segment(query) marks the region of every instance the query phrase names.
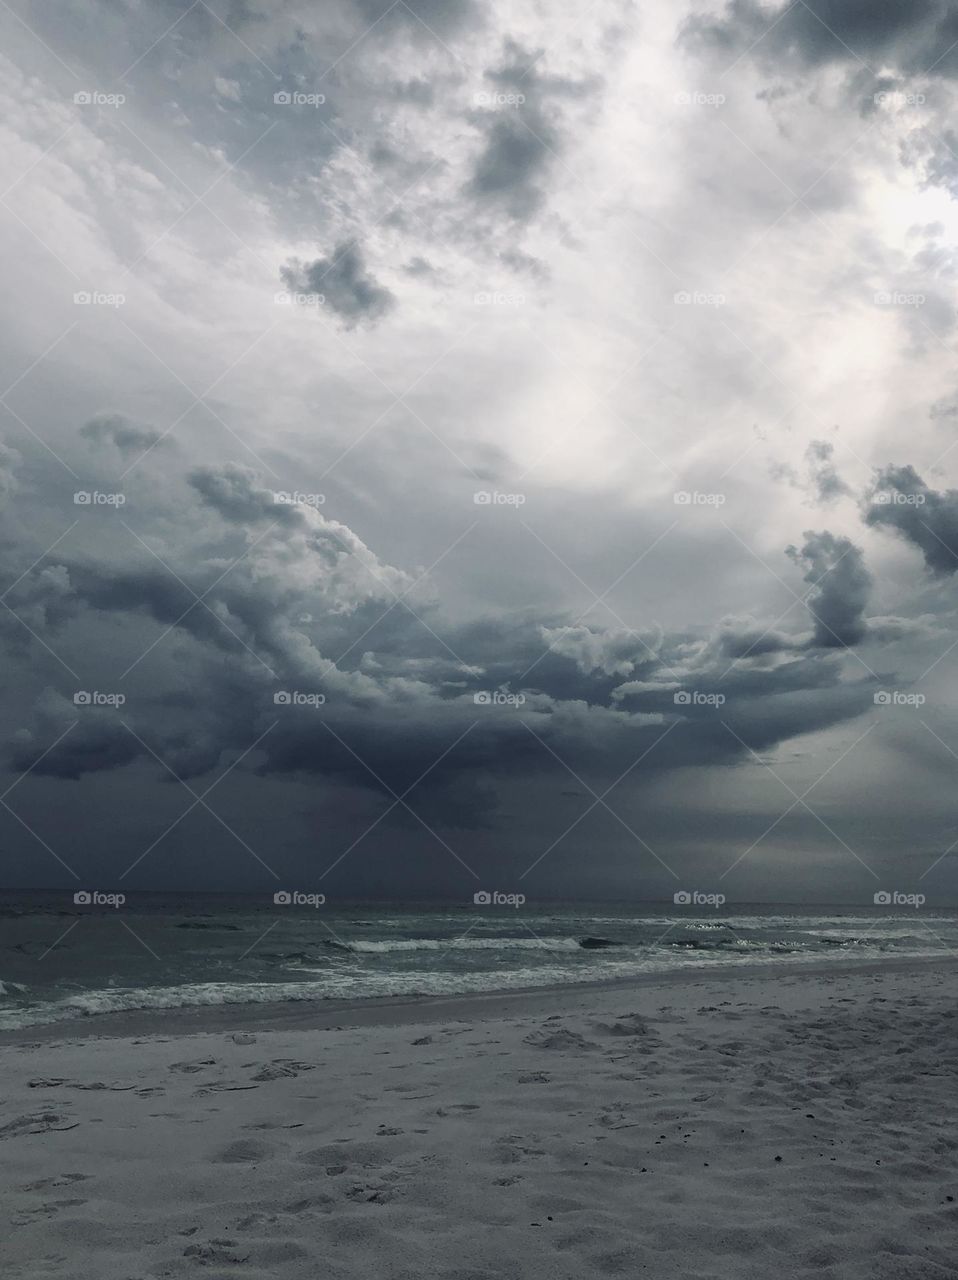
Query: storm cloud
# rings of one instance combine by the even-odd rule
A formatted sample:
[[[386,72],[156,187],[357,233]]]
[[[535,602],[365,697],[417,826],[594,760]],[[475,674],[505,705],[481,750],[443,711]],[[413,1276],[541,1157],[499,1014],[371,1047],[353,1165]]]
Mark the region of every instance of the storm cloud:
[[[395,297],[388,289],[378,283],[366,268],[362,250],[356,241],[350,240],[337,245],[330,256],[305,263],[293,260],[281,269],[281,278],[290,291],[307,299],[317,298],[320,306],[328,306],[342,321],[345,328],[352,328],[361,323],[371,324],[383,318],[395,305]]]
[[[958,15],[949,0],[885,0],[881,3],[869,3],[865,0],[811,0],[795,4],[781,3],[769,9],[755,0],[731,0],[721,17],[697,16],[687,22],[684,34],[689,43],[710,46],[732,54],[746,51],[770,67],[778,67],[788,58],[801,67],[838,62],[862,66],[864,59],[892,65],[906,73],[934,68],[937,75],[958,75],[958,56],[950,47],[958,37]]]
[[[958,490],[932,490],[910,465],[887,467],[877,475],[870,502],[865,513],[865,520],[871,526],[895,531],[922,552],[926,566],[935,574],[952,575],[958,567]]]
[[[945,3],[635,6],[615,0],[530,14],[464,0],[177,4],[48,11],[13,0],[3,26],[4,347],[7,358],[0,455],[0,645],[3,649],[5,853],[14,884],[58,884],[61,856],[104,885],[141,855],[130,881],[149,887],[261,887],[265,861],[304,886],[327,872],[336,894],[460,895],[479,873],[506,887],[534,863],[542,896],[670,896],[675,873],[743,898],[870,901],[874,868],[906,888],[954,838],[941,784],[956,733],[950,709],[958,523],[953,471],[954,175],[947,157],[958,29]],[[877,693],[910,690],[928,698],[922,713]],[[928,879],[958,896],[948,859]],[[216,819],[194,799],[212,788]]]

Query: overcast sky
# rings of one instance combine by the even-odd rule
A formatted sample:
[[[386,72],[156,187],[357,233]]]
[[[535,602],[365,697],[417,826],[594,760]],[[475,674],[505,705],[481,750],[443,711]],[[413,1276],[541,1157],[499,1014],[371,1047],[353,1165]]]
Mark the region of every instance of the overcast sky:
[[[3,682],[2,882],[10,886],[324,890],[328,896],[470,897],[479,887],[582,899],[671,897],[678,889],[724,892],[730,901],[870,902],[876,890],[923,891],[932,905],[958,902],[958,577],[958,376],[956,370],[958,7],[952,0],[539,4],[433,0],[63,0],[55,6],[12,0],[2,8],[3,383],[0,461]]]

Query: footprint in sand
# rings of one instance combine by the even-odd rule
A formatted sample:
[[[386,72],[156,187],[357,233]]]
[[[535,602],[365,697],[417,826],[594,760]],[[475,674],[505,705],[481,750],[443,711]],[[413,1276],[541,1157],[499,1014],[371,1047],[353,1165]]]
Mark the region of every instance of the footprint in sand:
[[[21,1189],[25,1191],[38,1191],[58,1188],[71,1185],[77,1182],[88,1180],[90,1176],[80,1173],[66,1173],[46,1178],[24,1185]]]
[[[523,1043],[538,1048],[556,1050],[580,1050],[595,1049],[599,1046],[593,1042],[587,1040],[579,1034],[565,1028],[544,1026],[524,1037]]]
[[[211,1057],[207,1058],[180,1062],[170,1064],[168,1071],[186,1074],[190,1074],[198,1072],[206,1067],[216,1065],[216,1060]]]
[[[211,1263],[237,1265],[246,1262],[249,1258],[249,1254],[240,1255],[232,1249],[231,1244],[211,1242],[207,1245],[189,1245],[183,1252],[183,1256],[193,1259],[205,1266]]]
[[[256,1082],[266,1082],[283,1078],[296,1078],[302,1073],[314,1069],[314,1064],[301,1062],[290,1059],[276,1059],[265,1065],[251,1078]]]
[[[648,1021],[636,1013],[620,1014],[613,1023],[594,1023],[595,1030],[601,1034],[614,1037],[629,1037],[654,1035],[655,1033]]]
[[[258,1162],[272,1157],[274,1153],[272,1147],[265,1143],[249,1139],[242,1139],[228,1145],[215,1159],[220,1163],[235,1163]]]
[[[89,1202],[85,1199],[79,1198],[67,1198],[59,1200],[47,1202],[34,1208],[23,1211],[13,1220],[16,1225],[28,1225],[33,1221],[40,1218],[52,1218],[62,1210],[68,1208],[77,1208]]]
[[[38,1112],[31,1115],[22,1116],[0,1127],[0,1140],[19,1136],[41,1134],[57,1131],[64,1131],[78,1127],[80,1121],[71,1121],[68,1116],[54,1112]]]

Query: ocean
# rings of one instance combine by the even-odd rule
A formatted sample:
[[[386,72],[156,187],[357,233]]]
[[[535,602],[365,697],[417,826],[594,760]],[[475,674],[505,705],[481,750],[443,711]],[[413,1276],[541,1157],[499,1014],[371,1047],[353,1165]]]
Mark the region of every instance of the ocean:
[[[75,903],[71,894],[0,893],[0,1030],[124,1010],[281,1001],[379,998],[402,995],[463,993],[588,982],[698,966],[931,956],[951,953],[958,944],[958,911],[895,906],[832,908],[756,905],[714,906],[662,904],[554,903],[514,906],[462,904],[275,903],[272,896],[136,894],[120,905],[105,900]]]

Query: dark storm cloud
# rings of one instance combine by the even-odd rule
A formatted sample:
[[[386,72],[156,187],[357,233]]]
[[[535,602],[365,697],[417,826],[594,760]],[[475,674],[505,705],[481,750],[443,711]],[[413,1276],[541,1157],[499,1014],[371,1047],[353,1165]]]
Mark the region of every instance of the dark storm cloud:
[[[389,799],[417,781],[416,808],[432,820],[464,828],[488,825],[498,786],[555,769],[555,753],[576,770],[622,770],[669,731],[649,760],[652,771],[740,761],[747,744],[760,748],[857,716],[871,703],[871,683],[842,680],[839,637],[828,633],[818,637],[819,652],[802,651],[799,638],[770,665],[772,647],[753,636],[748,652],[728,638],[735,625],[725,621],[714,633],[588,628],[561,618],[516,617],[459,628],[449,625],[436,601],[416,596],[413,615],[396,604],[413,585],[408,575],[380,560],[353,531],[309,505],[283,505],[250,469],[232,464],[195,469],[165,500],[181,515],[182,540],[164,551],[172,572],[146,554],[121,565],[58,555],[26,575],[11,598],[79,668],[90,655],[72,654],[71,628],[108,617],[129,629],[129,663],[138,663],[122,716],[112,708],[73,706],[63,694],[44,693],[31,725],[13,737],[10,764],[44,777],[71,778],[141,762],[156,768],[146,741],[181,779],[205,773],[265,736],[246,766],[265,776],[319,777]],[[809,536],[800,557],[818,582],[811,610],[821,631],[825,620],[848,644],[859,635],[863,569],[852,545],[825,534]],[[157,686],[149,655],[170,630],[177,639],[177,662]],[[688,705],[675,697],[682,689],[725,693],[724,729],[712,706]],[[308,695],[312,702],[274,701],[277,690]],[[77,725],[51,746],[73,718]]]
[[[795,648],[795,638],[783,632],[773,629],[767,630],[755,625],[752,621],[740,621],[730,620],[722,625],[719,638],[722,650],[730,659],[737,659],[779,653],[786,650]]]
[[[540,259],[529,254],[518,248],[509,248],[499,254],[499,261],[513,271],[528,274],[538,281],[543,282],[549,280],[550,274],[548,265]]]
[[[435,277],[436,271],[430,262],[421,256],[416,255],[407,262],[402,268],[405,273],[413,277]]]
[[[513,41],[506,41],[503,64],[484,73],[490,88],[485,95],[485,108],[473,116],[486,138],[466,191],[485,205],[499,208],[518,221],[528,220],[539,210],[545,198],[544,179],[564,146],[565,134],[560,112],[560,103],[587,97],[596,91],[600,83],[596,78],[576,81],[540,73],[537,67],[542,51],[527,51]]]
[[[15,494],[18,488],[18,484],[15,473],[21,457],[16,451],[0,441],[0,511],[4,508]]]
[[[824,440],[812,440],[804,453],[804,476],[789,464],[776,461],[770,465],[770,474],[774,480],[785,483],[796,489],[804,489],[808,494],[808,505],[832,505],[838,498],[849,495],[853,492],[838,473],[834,460],[834,445]]]
[[[475,25],[481,20],[482,10],[473,0],[403,0],[398,5],[392,0],[352,0],[364,20],[371,25],[387,20],[406,26],[420,26],[440,35],[453,33]]]
[[[682,39],[696,47],[715,49],[731,57],[747,51],[761,64],[778,69],[788,60],[805,67],[835,62],[861,64],[861,60],[890,65],[906,73],[923,72],[932,66],[936,75],[958,75],[958,50],[949,48],[958,38],[958,14],[951,0],[802,0],[785,0],[771,9],[755,0],[731,0],[721,16],[694,16],[685,25]]]
[[[897,467],[890,466],[878,473],[870,501],[865,512],[865,522],[871,526],[892,529],[922,551],[927,567],[937,574],[953,574],[958,566],[958,490],[932,490],[910,465]]]
[[[824,648],[854,645],[864,638],[866,629],[864,614],[872,586],[872,579],[865,566],[862,551],[847,538],[823,531],[819,533],[806,532],[802,548],[789,547],[786,552],[796,564],[805,569],[804,580],[812,588],[807,599],[814,622],[814,643]]]
[[[14,736],[10,751],[10,760],[13,767],[21,772],[30,768],[40,751],[44,751],[51,741],[60,740],[44,771],[48,776],[76,780],[86,773],[115,769],[129,763],[141,753],[139,743],[122,727],[115,710],[98,707],[79,706],[53,690],[47,688],[38,700],[34,729],[20,731]]]
[[[318,294],[323,298],[324,304],[341,318],[345,327],[350,329],[361,323],[373,323],[387,314],[395,305],[395,297],[388,289],[380,285],[366,269],[362,249],[354,239],[338,244],[329,258],[319,258],[308,264],[295,259],[281,268],[280,276],[291,293]]]
[[[810,443],[805,455],[810,479],[814,489],[815,496],[819,502],[826,504],[851,493],[851,489],[840,477],[834,464],[834,447],[829,441],[815,440]]]
[[[258,524],[264,522],[279,522],[298,523],[302,518],[301,513],[295,505],[283,503],[279,494],[271,492],[257,485],[250,470],[237,464],[225,464],[219,467],[198,467],[188,476],[188,481],[205,502],[229,521],[241,524]]]
[[[171,437],[165,437],[159,431],[139,425],[121,415],[100,415],[90,420],[80,428],[80,435],[98,445],[111,444],[124,453],[133,451],[140,453],[161,443],[165,445],[173,443]]]

